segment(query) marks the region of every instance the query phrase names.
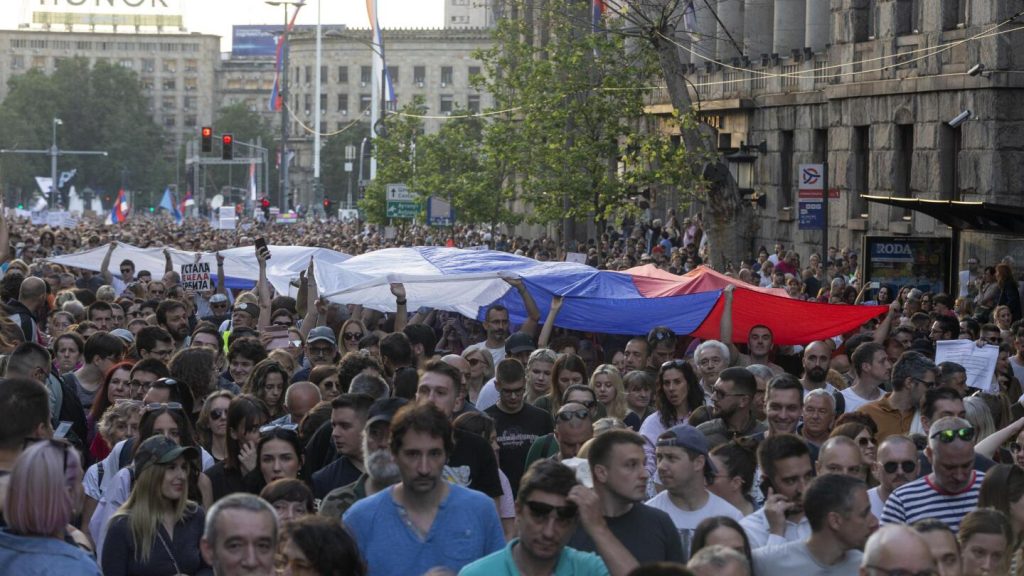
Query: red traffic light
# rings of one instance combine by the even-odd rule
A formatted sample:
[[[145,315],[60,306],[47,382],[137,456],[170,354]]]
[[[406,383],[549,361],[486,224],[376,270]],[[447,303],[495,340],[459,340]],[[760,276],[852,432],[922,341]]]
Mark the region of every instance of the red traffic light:
[[[212,127],[201,127],[201,148],[202,152],[207,153],[211,152],[212,148]]]
[[[266,209],[270,207],[270,202],[267,198],[263,198],[261,202],[261,206]]]
[[[222,144],[230,146],[233,142],[233,138],[231,134],[226,134],[222,136]]]
[[[222,144],[222,160],[229,160],[233,159],[233,138],[232,134],[224,134],[221,136]]]
[[[208,127],[203,127],[201,131],[202,137],[204,138],[208,138],[212,137],[212,128]]]

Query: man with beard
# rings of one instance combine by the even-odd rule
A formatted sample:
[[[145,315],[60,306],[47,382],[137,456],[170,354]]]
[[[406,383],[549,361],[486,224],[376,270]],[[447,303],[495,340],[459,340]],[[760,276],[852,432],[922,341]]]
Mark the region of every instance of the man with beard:
[[[720,322],[720,339],[728,347],[735,366],[745,367],[755,364],[767,366],[775,374],[784,373],[784,368],[770,361],[770,354],[774,347],[772,330],[764,325],[756,325],[750,328],[747,338],[748,354],[742,354],[734,344],[732,337],[733,326],[732,315],[734,292],[735,287],[730,284],[723,289],[725,300]]]
[[[324,516],[338,519],[356,502],[381,491],[401,481],[401,476],[397,465],[388,447],[388,438],[391,421],[398,409],[408,403],[406,399],[388,398],[376,402],[370,407],[365,425],[361,433],[362,452],[365,471],[353,482],[345,486],[332,490],[322,501],[319,513]]]
[[[483,325],[486,331],[487,336],[485,340],[474,344],[466,348],[463,352],[483,349],[491,353],[495,367],[506,355],[505,342],[510,333],[509,310],[503,306],[496,304],[487,309]],[[516,278],[506,278],[505,281],[518,291],[523,301],[527,314],[527,320],[521,326],[519,331],[531,335],[535,334],[540,316],[540,312],[533,298],[528,291],[522,279]]]
[[[874,466],[874,474],[881,484],[867,492],[872,505],[872,513],[881,518],[885,502],[894,491],[901,486],[915,480],[918,476],[920,468],[918,460],[916,445],[908,436],[894,435],[882,442],[877,451],[877,461]]]
[[[910,351],[902,354],[892,369],[891,383],[892,391],[880,399],[861,406],[858,411],[866,414],[874,420],[878,427],[876,438],[879,442],[890,436],[909,433],[914,422],[914,418],[927,390],[936,386],[938,370],[932,361],[918,352]]]
[[[697,366],[697,372],[700,377],[700,384],[704,392],[705,404],[709,407],[713,406],[714,393],[713,388],[719,377],[721,371],[730,366],[730,355],[729,348],[721,342],[716,340],[706,340],[697,347],[694,354],[694,361]]]
[[[832,385],[826,381],[831,361],[831,347],[823,341],[816,341],[811,343],[805,348],[802,360],[804,374],[801,380],[805,393],[815,389],[824,389],[831,393],[837,391]]]
[[[519,481],[524,471],[526,457],[533,442],[538,438],[552,432],[552,419],[548,413],[525,402],[526,388],[526,375],[522,364],[514,358],[506,358],[499,363],[496,370],[496,384],[499,394],[498,402],[484,411],[494,420],[496,437],[499,447],[500,468],[505,472],[511,485],[513,496],[518,494]]]
[[[421,574],[438,567],[456,572],[473,561],[501,549],[505,542],[498,514],[491,498],[470,489],[443,481],[443,471],[453,445],[452,428],[447,415],[429,401],[400,408],[392,422],[389,444],[402,478],[401,482],[355,503],[343,516],[344,523],[351,531],[364,558],[375,574]]]
[[[828,474],[817,478],[808,487],[804,500],[811,532],[808,538],[789,542],[785,544],[758,548],[753,553],[755,572],[759,574],[805,574],[846,576],[857,572],[861,561],[863,549],[868,538],[878,527],[878,520],[871,512],[871,508],[867,495],[867,487],[862,480],[838,474]]]
[[[174,300],[165,300],[158,305],[156,311],[157,323],[169,333],[174,340],[175,351],[183,348],[187,339],[191,332],[187,309],[182,302]]]
[[[713,411],[715,418],[698,426],[697,429],[705,435],[712,448],[736,438],[750,436],[764,431],[768,428],[756,419],[753,413],[753,399],[757,391],[756,379],[746,368],[732,367],[723,370],[713,388]]]
[[[803,439],[790,434],[771,435],[762,442],[757,451],[757,458],[761,473],[761,489],[765,495],[765,502],[762,508],[745,517],[740,523],[748,536],[752,549],[807,539],[811,533],[811,527],[804,513],[803,494],[814,476],[814,470],[809,449]]]

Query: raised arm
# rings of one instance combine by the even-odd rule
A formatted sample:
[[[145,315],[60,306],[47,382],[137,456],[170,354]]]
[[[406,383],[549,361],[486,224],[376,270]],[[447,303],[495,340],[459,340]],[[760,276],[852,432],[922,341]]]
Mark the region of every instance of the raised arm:
[[[257,330],[262,332],[270,325],[271,313],[271,300],[269,283],[267,279],[266,270],[266,260],[261,252],[257,248],[256,253],[259,269],[259,278],[257,284],[257,294],[260,310],[257,326]]]
[[[535,301],[521,278],[505,277],[504,280],[518,291],[524,303],[527,315],[527,319],[520,328],[520,331],[533,335],[536,334],[540,318],[540,311]]]
[[[546,348],[549,344],[554,325],[555,320],[564,302],[564,297],[556,294],[552,299],[550,309],[538,339],[538,348]]]
[[[4,214],[3,195],[0,193],[0,250],[3,250],[0,254],[0,264],[10,259],[10,237],[9,226],[6,214]]]
[[[888,337],[891,331],[894,319],[899,317],[901,307],[899,301],[897,300],[890,304],[888,312],[885,317],[876,328],[873,334],[873,341],[879,344],[883,344]]]
[[[734,292],[735,286],[731,284],[727,284],[723,290],[724,303],[722,314],[720,320],[720,332],[719,337],[720,341],[728,347],[733,365],[740,359],[740,352],[733,342],[733,321],[732,317]]]
[[[638,562],[628,549],[617,539],[608,526],[603,514],[599,498],[594,491],[581,485],[572,487],[567,499],[576,504],[579,511],[580,522],[585,531],[594,542],[596,551],[604,562],[611,576],[626,576],[639,566]]]
[[[165,274],[174,271],[174,268],[170,251],[169,249],[165,247],[162,252],[164,256],[165,260]],[[200,254],[197,252],[197,263],[199,258]]]
[[[217,279],[218,277],[217,286],[214,292],[227,295],[224,268],[224,257],[218,252],[214,255],[216,256],[217,270]]]
[[[106,285],[113,285],[113,277],[109,270],[109,266],[113,251],[116,249],[117,243],[116,241],[111,241],[101,265],[100,273]]]
[[[1024,428],[1024,418],[1020,418],[1007,426],[991,434],[977,443],[974,448],[975,453],[979,454],[991,459],[998,449],[1004,444],[1017,436]]]
[[[304,340],[311,329],[317,325],[319,313],[317,302],[319,297],[318,290],[314,274],[315,266],[312,256],[305,274],[301,277],[304,281],[301,284],[299,295],[304,298],[305,310],[305,315],[300,330]]]
[[[407,294],[403,283],[391,283],[390,288],[391,292],[396,298],[396,308],[393,332],[401,332],[408,322],[407,303]]]

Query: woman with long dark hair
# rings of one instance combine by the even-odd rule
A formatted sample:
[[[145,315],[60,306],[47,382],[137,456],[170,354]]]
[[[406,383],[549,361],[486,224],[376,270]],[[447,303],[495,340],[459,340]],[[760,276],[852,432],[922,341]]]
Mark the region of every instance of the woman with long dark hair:
[[[270,421],[270,415],[264,403],[253,395],[244,394],[235,398],[230,402],[227,413],[227,431],[225,459],[209,469],[207,473],[211,482],[214,501],[234,492],[247,492],[254,493],[244,478],[257,468],[256,445],[260,437],[259,429]]]
[[[554,418],[562,404],[562,399],[567,388],[574,385],[585,385],[589,372],[583,360],[575,354],[563,354],[558,356],[553,366],[551,374],[551,386],[546,395],[538,399],[533,405],[549,412]],[[601,416],[603,417],[603,406]]]
[[[127,400],[132,398],[132,392],[130,382],[131,362],[120,362],[109,368],[97,393],[87,418],[88,435],[86,440],[89,446],[89,456],[86,460],[90,463],[104,459],[109,453],[112,446],[108,445],[100,435],[96,434],[96,426],[108,408],[119,400]]]
[[[654,456],[656,440],[661,433],[676,425],[686,423],[691,412],[704,404],[704,394],[696,375],[687,361],[679,359],[663,363],[658,372],[656,380],[656,392],[655,397],[657,410],[645,419],[640,428],[640,433],[645,439],[646,468],[653,479],[655,475],[655,460]]]
[[[290,373],[276,361],[267,359],[256,364],[244,386],[243,391],[260,399],[266,406],[272,419],[279,418],[285,414],[284,400],[285,396],[285,390],[290,380]]]
[[[996,266],[996,271],[995,276],[998,289],[995,305],[998,306],[1004,305],[1009,308],[1012,318],[1011,322],[1015,322],[1021,319],[1022,315],[1022,311],[1018,284],[1013,275],[1013,271],[1009,265],[1002,263]],[[1005,330],[1009,327],[1000,326],[1001,330]]]

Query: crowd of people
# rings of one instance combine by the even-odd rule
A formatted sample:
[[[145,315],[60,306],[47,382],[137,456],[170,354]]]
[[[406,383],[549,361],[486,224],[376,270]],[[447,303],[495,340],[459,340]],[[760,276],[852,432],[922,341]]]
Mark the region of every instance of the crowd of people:
[[[500,304],[485,309],[482,322],[439,310],[409,310],[404,285],[391,284],[396,313],[321,300],[311,268],[297,279],[297,297],[274,293],[265,276],[267,252],[256,248],[261,278],[251,290],[185,291],[175,270],[139,270],[131,260],[111,261],[116,243],[215,251],[254,243],[322,246],[353,254],[402,245],[482,246],[553,261],[578,250],[594,265],[614,270],[649,263],[679,275],[699,265],[708,246],[698,218],[666,216],[572,248],[466,227],[447,234],[415,227],[393,233],[341,223],[257,226],[229,234],[189,220],[179,229],[156,220],[109,228],[47,229],[12,219],[0,222],[0,244],[12,246],[0,269],[0,566],[10,574],[194,575],[277,574],[349,575],[493,574],[767,576],[790,574],[889,576],[1024,576],[1024,321],[1010,262],[978,270],[968,296],[957,298],[912,287],[874,286],[859,276],[856,252],[839,249],[807,260],[778,244],[727,271],[738,283],[783,288],[794,298],[853,305],[877,302],[889,310],[853,332],[796,346],[775,345],[771,311],[745,335],[732,331],[734,285],[726,287],[719,339],[701,341],[663,326],[631,337],[558,329],[559,297],[543,317],[522,280],[505,280],[524,300],[529,318],[516,327]],[[959,339],[999,348],[995,373],[980,389],[969,387],[965,366],[935,360],[936,342]],[[99,272],[54,265],[45,258],[110,244]]]

